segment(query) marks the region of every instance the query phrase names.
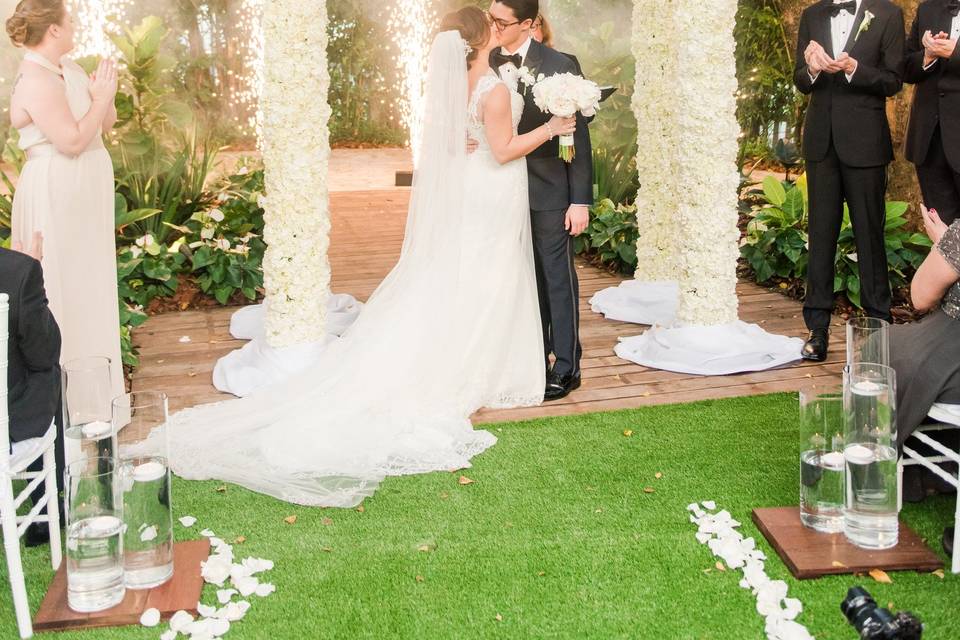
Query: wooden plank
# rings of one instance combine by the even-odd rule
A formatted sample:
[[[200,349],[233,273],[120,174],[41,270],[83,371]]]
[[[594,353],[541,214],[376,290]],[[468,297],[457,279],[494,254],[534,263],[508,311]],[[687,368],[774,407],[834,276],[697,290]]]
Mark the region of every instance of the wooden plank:
[[[842,533],[824,534],[805,527],[801,521],[798,507],[781,507],[777,508],[754,509],[752,517],[754,522],[780,556],[795,577],[799,579],[813,579],[829,575],[867,573],[872,570],[930,572],[942,568],[943,564],[938,554],[929,548],[917,534],[901,521],[899,525],[899,540],[898,545],[888,550],[872,551],[857,547],[848,541]]]
[[[621,409],[658,404],[797,390],[813,381],[828,382],[838,377],[843,358],[842,322],[836,320],[830,357],[826,363],[797,363],[791,367],[740,376],[706,377],[652,370],[617,358],[613,352],[619,338],[642,334],[648,327],[626,323],[610,321],[590,310],[589,300],[598,290],[619,285],[623,278],[577,260],[577,271],[581,284],[581,341],[583,345],[583,386],[564,400],[539,407],[479,412],[473,419],[479,423]],[[141,349],[142,365],[134,374],[134,388],[163,388],[169,392],[171,410],[228,398],[213,388],[209,377],[217,359],[244,344],[228,335],[230,318],[237,308],[215,308],[156,316],[134,332],[134,342]],[[351,293],[362,301],[368,298],[397,261],[402,243],[410,190],[331,193],[332,226],[330,255],[333,291]],[[805,336],[801,305],[775,291],[741,280],[737,285],[742,319],[757,323],[772,332],[792,336]],[[178,342],[184,334],[192,339],[188,344]]]
[[[142,613],[149,608],[158,608],[162,619],[168,619],[179,610],[185,610],[196,616],[204,581],[201,575],[200,563],[209,557],[210,541],[205,539],[175,543],[174,548],[174,575],[166,584],[147,590],[135,590],[127,589],[123,601],[113,608],[93,613],[81,613],[71,610],[67,603],[67,588],[66,563],[62,564],[55,576],[33,621],[34,629],[40,631],[56,631],[123,626],[138,624]]]

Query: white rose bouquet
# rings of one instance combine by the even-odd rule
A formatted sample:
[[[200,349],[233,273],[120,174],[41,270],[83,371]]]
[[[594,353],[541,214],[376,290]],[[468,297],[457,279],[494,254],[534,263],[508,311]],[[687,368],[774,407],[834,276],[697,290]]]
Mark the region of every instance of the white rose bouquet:
[[[543,112],[559,117],[570,118],[579,112],[588,117],[595,115],[601,100],[601,90],[597,84],[573,73],[563,73],[547,77],[541,76],[533,86],[532,90],[535,103]],[[569,163],[575,158],[574,135],[564,135],[560,137],[559,157]]]

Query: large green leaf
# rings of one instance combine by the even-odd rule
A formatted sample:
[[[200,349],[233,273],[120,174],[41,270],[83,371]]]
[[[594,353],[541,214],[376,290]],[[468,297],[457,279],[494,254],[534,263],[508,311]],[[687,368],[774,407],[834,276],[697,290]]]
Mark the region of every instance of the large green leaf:
[[[767,176],[763,181],[763,191],[766,198],[773,206],[781,207],[784,203],[786,199],[786,191],[782,183],[777,179],[772,176]]]

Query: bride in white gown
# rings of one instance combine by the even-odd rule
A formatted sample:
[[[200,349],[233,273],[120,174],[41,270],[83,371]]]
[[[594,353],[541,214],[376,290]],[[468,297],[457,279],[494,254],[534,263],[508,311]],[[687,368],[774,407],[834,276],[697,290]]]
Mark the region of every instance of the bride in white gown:
[[[372,494],[385,476],[460,469],[497,440],[490,432],[474,430],[468,417],[480,407],[537,406],[542,400],[545,382],[542,339],[535,281],[524,156],[552,136],[573,130],[573,120],[558,119],[522,137],[515,134],[523,101],[488,69],[488,53],[496,44],[484,13],[472,6],[447,16],[430,52],[424,138],[409,209],[405,238],[400,260],[373,295],[352,327],[322,353],[319,362],[286,383],[262,389],[245,398],[187,409],[171,417],[166,427],[171,468],[188,479],[221,479],[298,504],[351,508]],[[148,450],[160,452],[162,439],[157,433],[145,443]],[[467,134],[481,143],[475,152],[466,153]]]

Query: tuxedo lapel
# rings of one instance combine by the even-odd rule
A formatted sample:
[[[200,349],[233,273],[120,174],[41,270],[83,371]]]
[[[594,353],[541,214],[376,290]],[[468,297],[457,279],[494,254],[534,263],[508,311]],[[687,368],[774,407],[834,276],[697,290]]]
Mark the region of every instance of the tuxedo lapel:
[[[843,51],[850,54],[859,41],[858,34],[862,37],[868,32],[860,33],[860,30],[865,20],[866,12],[871,10],[874,4],[874,0],[862,0],[860,8],[856,16],[854,23]],[[871,11],[874,21],[876,18],[876,13]],[[870,30],[874,27],[871,23]]]
[[[824,0],[821,4],[817,13],[812,21],[811,28],[811,39],[819,43],[832,58],[836,58],[833,48],[833,40],[832,35],[830,6],[833,0]]]
[[[499,49],[495,47],[490,53],[488,57],[489,66],[493,69],[498,78],[502,78],[500,71],[500,68],[495,59],[495,55]]]
[[[937,28],[936,30],[930,29],[934,34],[940,31],[949,34],[952,32],[953,16],[948,9],[948,2],[944,0],[939,3],[937,19],[936,22]]]

